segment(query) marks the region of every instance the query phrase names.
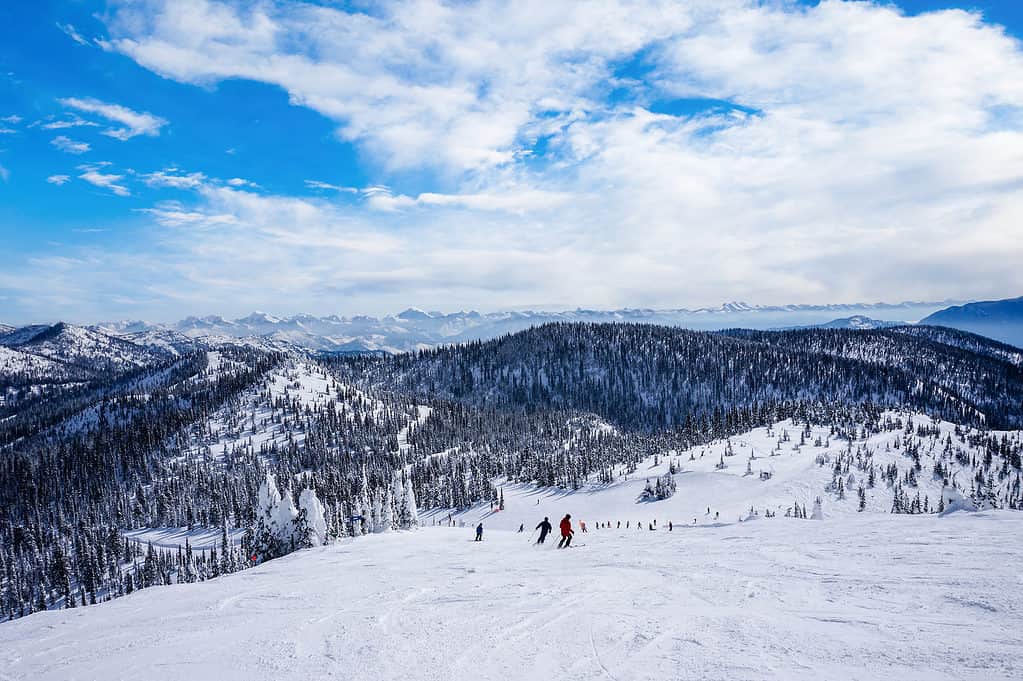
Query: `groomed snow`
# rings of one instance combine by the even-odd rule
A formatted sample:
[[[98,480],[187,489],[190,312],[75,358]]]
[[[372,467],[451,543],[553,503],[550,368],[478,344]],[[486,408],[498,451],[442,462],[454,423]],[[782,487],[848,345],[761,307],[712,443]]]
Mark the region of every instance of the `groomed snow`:
[[[1023,559],[1023,515],[998,511],[942,517],[868,514],[823,521],[780,519],[664,531],[591,530],[570,550],[531,546],[528,534],[488,530],[483,543],[472,542],[470,528],[429,527],[419,531],[378,535],[297,553],[244,572],[203,583],[151,588],[98,606],[34,614],[0,626],[0,678],[34,680],[114,679],[251,681],[265,679],[439,680],[596,679],[826,679],[975,680],[1020,679],[1023,605],[1018,567]]]

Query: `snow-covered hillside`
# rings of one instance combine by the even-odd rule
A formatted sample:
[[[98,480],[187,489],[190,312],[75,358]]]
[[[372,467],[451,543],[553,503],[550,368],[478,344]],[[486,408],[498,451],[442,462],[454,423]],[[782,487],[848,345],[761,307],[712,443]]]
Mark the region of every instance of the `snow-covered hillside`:
[[[384,405],[353,388],[341,384],[328,373],[311,362],[297,358],[288,360],[266,374],[260,383],[242,393],[219,410],[207,421],[195,424],[191,430],[189,445],[183,454],[187,456],[206,455],[217,458],[229,453],[233,456],[248,456],[291,444],[300,444],[305,440],[309,411],[332,407],[338,414],[350,419],[363,414],[379,415]],[[220,371],[224,371],[219,353],[208,353]],[[410,423],[416,419],[416,412],[410,412],[407,419]]]
[[[117,368],[135,368],[156,363],[167,358],[158,348],[141,346],[116,337],[110,336],[86,328],[63,323],[59,323],[16,345],[18,349],[62,362],[86,367],[99,366]]]
[[[49,380],[60,375],[61,369],[59,363],[46,357],[23,352],[10,348],[0,346],[0,376],[13,376],[22,374],[40,380]]]
[[[546,510],[554,505],[594,528],[598,522],[630,528],[657,526],[703,526],[794,514],[797,506],[810,512],[819,498],[824,518],[846,518],[864,513],[918,513],[944,511],[950,497],[966,496],[982,507],[990,500],[1020,495],[1020,475],[976,480],[974,463],[983,464],[986,448],[974,439],[976,432],[920,414],[889,412],[884,420],[892,430],[843,434],[841,439],[828,427],[805,428],[789,420],[687,450],[656,455],[640,462],[634,472],[619,466],[614,482],[605,483],[593,477],[578,490],[542,488],[526,484],[495,480],[505,499],[504,512],[485,504],[465,510],[435,509],[423,513],[423,523],[484,523],[490,528],[516,530],[521,522],[534,527],[542,515],[555,516]],[[669,474],[677,485],[674,495],[662,500],[643,499],[646,486]],[[987,433],[995,440],[1018,445],[1023,439],[1021,431]]]
[[[836,319],[824,323],[792,328],[816,328],[866,330],[882,328],[887,328],[905,325],[907,322],[874,319],[864,315],[855,315]]]
[[[473,542],[470,529],[439,527],[374,536],[293,554],[247,571],[201,583],[151,588],[95,607],[39,613],[0,626],[0,675],[6,680],[58,681],[114,679],[251,681],[255,679],[438,680],[639,679],[764,680],[917,679],[922,681],[1019,679],[1023,596],[1018,588],[1018,567],[1023,557],[1023,515],[1003,512],[909,517],[870,515],[818,522],[779,518],[739,524],[660,531],[590,530],[572,550],[533,546],[528,535],[504,531],[488,531],[482,543]],[[568,503],[549,508],[554,516],[572,508]]]
[[[989,451],[1018,452],[1021,433],[982,431],[931,419],[923,414],[891,411],[869,429],[803,425],[786,420],[684,450],[668,450],[613,469],[610,483],[591,473],[574,490],[494,479],[504,506],[485,502],[460,510],[434,508],[420,513],[421,530],[344,538],[326,547],[303,550],[234,574],[145,589],[98,605],[34,613],[0,626],[0,679],[130,679],[144,669],[146,679],[501,679],[882,679],[1017,679],[1023,671],[1016,652],[1023,639],[1016,625],[1023,613],[1017,566],[1023,557],[1023,516],[1015,512],[951,510],[992,499],[1019,501],[1019,465],[984,463]],[[277,364],[208,423],[216,425],[214,453],[228,442],[254,455],[260,433],[276,438],[271,424],[289,421],[288,436],[301,443],[304,410],[372,415],[377,404],[304,360]],[[216,549],[219,531],[196,529],[130,531],[127,536],[173,553]],[[393,449],[409,456],[415,431],[432,416],[428,407],[393,407],[387,422],[409,424],[393,430]],[[577,531],[572,549],[536,545],[534,528],[545,515],[556,524],[568,512]],[[231,372],[231,360],[211,351],[204,369],[210,376]],[[665,499],[646,498],[644,490],[669,477],[677,489]],[[484,523],[484,542],[472,541],[472,527]],[[430,461],[440,464],[452,453],[437,452]]]

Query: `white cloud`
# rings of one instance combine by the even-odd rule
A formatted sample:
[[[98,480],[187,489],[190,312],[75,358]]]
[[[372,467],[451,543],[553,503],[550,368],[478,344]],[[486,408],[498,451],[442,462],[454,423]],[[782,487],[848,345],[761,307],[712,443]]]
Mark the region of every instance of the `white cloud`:
[[[58,174],[47,177],[47,182],[58,186],[62,186],[70,181],[70,176],[68,175]]]
[[[518,306],[543,301],[596,307],[697,305],[741,298],[763,303],[1001,297],[1022,289],[1020,221],[1023,214],[1023,53],[1018,42],[974,13],[950,10],[905,17],[890,5],[826,1],[813,5],[739,0],[577,3],[479,1],[466,6],[431,1],[375,4],[365,13],[292,2],[251,4],[154,0],[116,5],[104,45],[171,79],[206,86],[234,77],[274,84],[287,91],[293,102],[336,120],[341,138],[356,143],[372,185],[358,190],[312,179],[305,186],[325,192],[316,198],[261,195],[211,181],[196,183],[188,200],[149,208],[166,277],[146,287],[147,295],[201,308],[253,307],[282,294],[298,308],[334,310],[339,299],[353,312],[403,308],[409,298],[441,308]],[[129,252],[88,259],[90,269],[125,267],[145,279]],[[699,107],[698,100],[719,100],[722,105]]]
[[[51,140],[51,144],[63,152],[78,155],[85,153],[90,151],[91,147],[88,143],[73,140],[65,136],[61,135]]]
[[[130,195],[129,189],[122,184],[117,184],[124,179],[124,175],[100,172],[102,169],[110,164],[105,162],[102,163],[90,164],[82,165],[77,168],[83,172],[77,177],[97,187],[107,189],[117,196],[125,197]]]
[[[124,127],[115,127],[104,130],[104,134],[119,140],[124,141],[140,135],[149,136],[158,136],[161,128],[167,124],[166,120],[148,113],[140,113],[120,105],[107,103],[91,98],[67,98],[59,100],[62,105],[88,113],[92,113],[119,124]]]
[[[147,174],[142,176],[143,181],[150,187],[165,187],[179,189],[193,189],[203,184],[206,180],[206,176],[200,172],[182,174],[174,168],[170,168],[162,171]]]
[[[71,114],[68,118],[61,120],[55,120],[41,121],[34,123],[31,127],[39,126],[43,129],[50,130],[64,129],[76,127],[99,127],[98,123],[84,119],[77,115]]]
[[[647,41],[690,26],[689,13],[668,2],[653,3],[650,11],[637,11],[618,3],[586,4],[527,2],[510,7],[493,1],[455,7],[439,3],[381,3],[371,13],[351,12],[301,3],[259,4],[239,9],[226,3],[186,0],[145,5],[123,4],[113,18],[110,39],[101,43],[105,49],[121,52],[166,77],[192,83],[210,83],[229,78],[243,78],[277,84],[288,91],[294,103],[308,106],[341,123],[340,136],[366,145],[387,167],[404,168],[426,165],[465,169],[484,168],[513,161],[522,140],[535,127],[534,114],[543,110],[567,111],[588,106],[587,92],[604,81],[608,62],[630,55]]]
[[[0,165],[0,180],[7,182],[10,177],[10,173],[8,169],[2,165]]]
[[[357,188],[353,187],[337,185],[315,180],[305,180],[304,182],[307,187],[314,189],[328,190],[343,193],[357,194],[359,191]]]
[[[77,43],[81,45],[88,45],[89,41],[80,34],[72,24],[68,23],[64,24],[58,23],[57,27],[64,33]]]

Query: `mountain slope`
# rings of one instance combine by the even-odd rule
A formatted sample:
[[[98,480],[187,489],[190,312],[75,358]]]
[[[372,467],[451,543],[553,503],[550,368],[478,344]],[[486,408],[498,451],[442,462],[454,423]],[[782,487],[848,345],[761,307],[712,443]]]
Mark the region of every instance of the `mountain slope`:
[[[0,346],[0,387],[9,387],[39,385],[80,381],[89,377],[88,372],[77,368],[68,366],[43,356],[22,352],[16,349]]]
[[[7,344],[21,351],[37,355],[95,372],[118,372],[157,364],[173,356],[169,353],[154,346],[142,346],[126,340],[83,327],[79,327],[61,322],[45,329],[27,338],[20,338]]]
[[[36,324],[16,328],[12,327],[0,334],[0,345],[11,347],[24,343],[50,327],[50,325],[42,324]]]
[[[890,329],[894,332],[927,339],[945,345],[962,349],[1003,361],[1016,366],[1023,366],[1023,350],[1015,346],[998,341],[986,336],[948,327],[921,325],[896,326]]]
[[[676,531],[595,530],[576,537],[581,549],[533,548],[529,535],[488,530],[482,543],[472,542],[469,528],[430,527],[416,532],[393,533],[296,553],[244,572],[201,583],[156,587],[90,608],[40,613],[0,626],[0,664],[7,679],[41,681],[130,677],[142,669],[154,681],[340,678],[355,681],[414,679],[476,679],[483,681],[700,678],[705,679],[878,679],[896,672],[906,678],[984,681],[1018,679],[1023,671],[1018,654],[1023,638],[1016,624],[1023,597],[1015,585],[1023,555],[1023,516],[1002,512],[945,517],[862,516],[843,522],[776,519]],[[556,519],[571,508],[571,499],[528,505],[521,517],[532,527],[542,512]]]
[[[1009,343],[1023,349],[1023,297],[1010,299],[976,302],[946,308],[929,315],[921,320],[921,324],[950,327],[968,331]]]
[[[745,408],[786,401],[861,402],[922,407],[963,423],[986,419],[994,427],[1016,427],[1023,422],[1023,369],[998,359],[926,339],[890,331],[813,330],[780,332],[738,330],[712,334],[641,324],[590,325],[550,324],[487,342],[448,347],[382,359],[350,360],[354,380],[411,394],[442,396],[468,405],[516,408],[531,411],[555,408],[592,412],[616,424],[632,428],[651,429],[679,426],[694,418],[710,418],[722,409]]]
[[[824,496],[828,509],[856,516],[858,486],[865,480],[864,510],[932,513],[945,484],[989,507],[1022,507],[1020,434],[989,431],[986,427],[1020,420],[1020,366],[1009,363],[1002,344],[947,329],[916,335],[895,330],[701,333],[648,325],[551,324],[500,339],[394,357],[313,360],[299,352],[264,352],[242,339],[131,368],[119,343],[81,344],[127,368],[68,385],[24,386],[0,407],[0,618],[14,618],[81,599],[98,600],[173,581],[179,573],[201,581],[251,566],[250,554],[229,546],[215,559],[163,552],[142,562],[140,549],[123,546],[120,531],[147,538],[159,528],[188,528],[209,536],[250,526],[256,517],[254,499],[269,470],[292,497],[305,486],[318,496],[332,537],[394,525],[395,499],[411,488],[420,506],[438,513],[476,509],[483,502],[522,492],[532,503],[573,490],[645,516],[653,506],[638,503],[640,477],[665,474],[677,464],[680,493],[663,507],[688,517],[695,504],[713,506],[731,519],[751,507],[780,512]],[[879,405],[913,405],[926,412],[951,416],[959,425],[935,424],[918,412],[912,424],[889,417]],[[70,356],[55,339],[80,338],[66,328],[48,329],[32,342]],[[487,522],[505,523],[511,514]]]
[[[903,322],[873,319],[863,315],[853,315],[853,316],[835,319],[825,323],[806,326],[797,328],[849,329],[854,329],[865,330],[883,328],[888,328],[902,325]]]

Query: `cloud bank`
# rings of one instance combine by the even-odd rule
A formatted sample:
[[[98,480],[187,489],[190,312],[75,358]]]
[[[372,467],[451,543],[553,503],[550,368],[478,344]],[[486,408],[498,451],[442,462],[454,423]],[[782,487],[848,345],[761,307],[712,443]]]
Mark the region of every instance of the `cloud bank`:
[[[147,175],[143,182],[191,191],[181,204],[159,204],[139,214],[153,222],[163,276],[137,299],[240,312],[248,308],[382,312],[412,303],[431,307],[676,306],[745,298],[760,303],[997,297],[1023,290],[1023,51],[1018,41],[974,12],[951,10],[908,16],[886,3],[824,1],[813,7],[786,2],[711,1],[501,2],[381,2],[361,11],[301,2],[240,3],[205,0],[115,2],[102,46],[166,78],[203,87],[239,78],[278,86],[293,101],[335,122],[338,138],[357,145],[379,186],[360,189],[309,179],[310,195],[292,196],[209,179],[199,169]],[[90,100],[68,99],[66,106],[115,121],[114,138],[159,134],[163,119]],[[121,252],[92,256],[80,273],[99,281],[124,266],[145,282],[144,264],[154,259]],[[403,189],[400,180],[410,171],[429,178],[429,191]],[[119,177],[93,173],[86,181],[128,191]]]

